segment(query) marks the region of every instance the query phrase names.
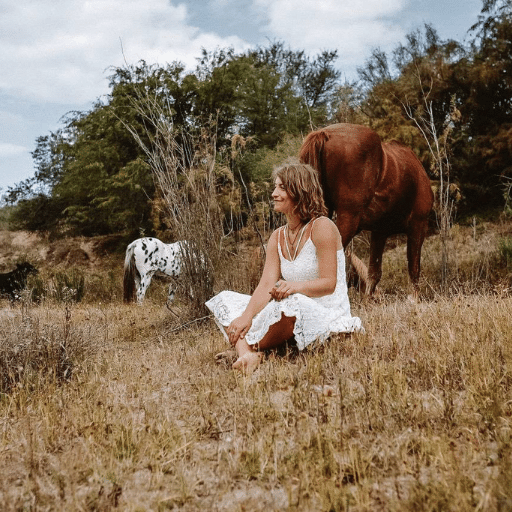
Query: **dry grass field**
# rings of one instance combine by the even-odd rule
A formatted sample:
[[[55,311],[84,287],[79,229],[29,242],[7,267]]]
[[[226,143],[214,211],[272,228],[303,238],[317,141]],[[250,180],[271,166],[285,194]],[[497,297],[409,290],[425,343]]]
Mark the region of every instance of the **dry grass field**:
[[[84,279],[82,301],[75,302],[72,295],[54,293],[37,303],[26,298],[12,307],[7,301],[0,301],[0,509],[6,511],[162,511],[166,510],[251,511],[506,511],[512,508],[512,265],[501,241],[512,235],[512,223],[485,224],[453,228],[450,244],[450,286],[441,293],[439,282],[439,241],[435,235],[426,240],[423,262],[422,301],[409,301],[404,247],[401,243],[384,254],[384,274],[379,298],[367,300],[351,290],[353,313],[362,318],[366,334],[333,337],[328,343],[298,354],[294,349],[268,354],[260,368],[248,378],[214,362],[214,355],[226,346],[210,318],[184,325],[165,306],[165,283],[154,283],[143,307],[121,304],[122,257],[74,266],[68,259],[62,272],[80,272]],[[254,262],[237,253],[216,278],[216,291],[228,286],[244,290],[254,278]],[[59,262],[42,269],[38,279],[55,282]],[[185,311],[186,301],[179,297],[173,312]]]

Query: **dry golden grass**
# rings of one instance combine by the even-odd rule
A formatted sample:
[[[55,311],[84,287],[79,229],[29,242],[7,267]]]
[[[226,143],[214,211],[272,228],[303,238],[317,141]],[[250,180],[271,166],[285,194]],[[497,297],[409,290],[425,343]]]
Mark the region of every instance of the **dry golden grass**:
[[[24,343],[28,348],[50,342],[68,347],[72,373],[69,379],[41,363],[26,374],[21,367],[12,387],[0,395],[0,510],[161,511],[165,510],[260,511],[512,510],[512,298],[509,293],[510,271],[500,266],[490,228],[474,235],[469,227],[453,233],[453,287],[442,295],[437,289],[435,236],[426,241],[422,289],[426,298],[416,304],[408,300],[403,246],[386,252],[381,298],[369,302],[353,294],[353,313],[363,318],[366,334],[333,337],[328,344],[297,353],[292,349],[268,355],[260,368],[248,379],[215,362],[213,354],[226,348],[223,338],[209,320],[180,327],[177,318],[162,305],[166,286],[156,284],[143,307],[120,304],[120,300],[62,304],[50,301],[11,308],[1,302],[0,321],[4,347]],[[242,261],[240,274],[230,283],[249,286],[243,276],[253,271],[252,262]],[[215,288],[223,288],[235,265],[228,264]],[[38,353],[49,362],[60,359],[49,351]],[[175,312],[186,306],[178,301]]]

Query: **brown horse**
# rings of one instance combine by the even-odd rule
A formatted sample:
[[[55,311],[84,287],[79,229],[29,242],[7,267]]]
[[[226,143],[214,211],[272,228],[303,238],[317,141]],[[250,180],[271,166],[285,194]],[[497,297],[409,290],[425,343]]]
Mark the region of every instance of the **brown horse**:
[[[311,165],[319,172],[327,206],[331,214],[336,212],[336,222],[345,248],[359,231],[368,230],[371,234],[367,293],[372,294],[381,278],[382,272],[382,256],[387,238],[391,235],[402,233],[407,234],[407,254],[409,275],[416,294],[419,282],[421,250],[428,226],[428,219],[433,203],[433,196],[428,175],[412,150],[395,141],[383,143],[377,133],[365,126],[348,124],[336,124],[310,133],[302,145],[299,156],[302,161]]]

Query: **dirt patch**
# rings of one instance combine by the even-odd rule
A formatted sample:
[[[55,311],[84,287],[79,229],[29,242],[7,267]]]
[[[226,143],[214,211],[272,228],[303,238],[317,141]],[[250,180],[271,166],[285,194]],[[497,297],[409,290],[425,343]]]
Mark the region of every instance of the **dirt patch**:
[[[58,241],[50,245],[46,259],[46,262],[55,265],[73,266],[78,265],[90,265],[94,259],[93,251],[88,252],[82,248],[80,242],[75,240]]]
[[[46,260],[48,252],[48,241],[42,236],[36,233],[24,231],[10,231],[0,230],[0,245],[1,249],[0,256],[0,268],[4,271],[8,271],[13,269],[16,262],[22,259],[30,261],[34,264],[39,264]]]
[[[49,266],[58,266],[67,267],[76,266],[95,267],[99,266],[104,258],[114,253],[121,253],[125,246],[123,237],[119,235],[105,236],[90,238],[68,238],[56,240],[50,242],[46,236],[26,231],[10,231],[0,230],[0,272],[6,272],[12,270],[17,262],[21,260],[28,260],[36,267]]]

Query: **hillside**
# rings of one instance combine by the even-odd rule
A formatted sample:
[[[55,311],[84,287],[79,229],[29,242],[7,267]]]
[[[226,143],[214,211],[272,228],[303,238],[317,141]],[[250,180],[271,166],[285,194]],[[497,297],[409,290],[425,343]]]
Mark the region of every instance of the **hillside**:
[[[37,233],[25,231],[14,231],[0,230],[0,271],[6,272],[12,269],[18,260],[27,260],[33,263],[38,268],[54,267],[69,268],[75,266],[87,268],[93,268],[101,266],[104,259],[109,259],[113,251],[118,249],[120,237],[116,235],[90,238],[81,237],[75,238],[67,238],[51,241],[47,238]]]
[[[11,271],[18,260],[28,260],[38,268],[45,270],[67,270],[78,268],[87,273],[115,268],[118,273],[122,272],[121,267],[124,255],[124,249],[131,240],[122,235],[113,235],[87,238],[81,237],[51,240],[39,234],[25,231],[14,231],[0,230],[0,272]],[[483,264],[488,269],[487,277],[496,280],[507,277],[507,270],[499,267],[490,269],[490,259],[498,256],[501,243],[512,238],[512,219],[500,218],[494,222],[473,218],[470,222],[453,226],[448,244],[449,261],[452,272],[460,277],[468,268]],[[408,281],[406,262],[406,237],[402,235],[389,238],[383,260],[383,275],[380,288],[390,291],[396,288],[397,284],[407,289]],[[422,272],[424,279],[432,279],[435,283],[441,244],[438,234],[431,232],[425,241],[422,254]],[[234,250],[238,258],[245,259],[242,267],[250,269],[251,274],[258,272],[258,265],[253,261],[256,253],[246,249],[251,246],[258,247],[259,243],[255,238],[253,242],[246,240]],[[369,246],[369,234],[365,232],[354,238],[353,251],[367,262]],[[250,275],[252,286],[257,276]],[[223,268],[218,270],[223,274],[227,268]]]

